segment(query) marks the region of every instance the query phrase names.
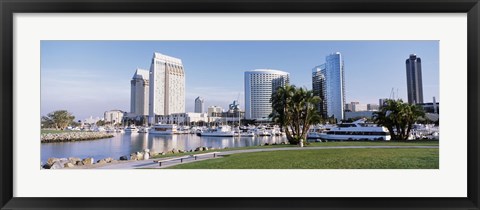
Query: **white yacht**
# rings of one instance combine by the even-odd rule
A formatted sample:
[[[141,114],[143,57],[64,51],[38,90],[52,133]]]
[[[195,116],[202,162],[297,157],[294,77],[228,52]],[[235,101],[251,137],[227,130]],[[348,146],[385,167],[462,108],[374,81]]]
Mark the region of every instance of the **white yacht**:
[[[255,129],[255,135],[260,136],[272,136],[272,133],[268,131],[266,126],[261,125],[259,126]]]
[[[307,135],[307,139],[320,139],[320,134],[323,133],[327,132],[333,128],[337,127],[336,126],[329,124],[325,124],[327,125],[317,125],[311,126],[309,130],[308,131]]]
[[[338,124],[337,127],[332,128],[328,131],[323,132],[318,134],[320,139],[329,140],[390,140],[391,137],[387,128],[374,125],[365,124],[364,120],[360,119],[352,123],[346,123]]]
[[[124,129],[124,132],[127,133],[136,133],[138,132],[138,128],[134,125],[133,124],[129,126]]]
[[[231,127],[227,125],[222,125],[224,126],[219,126],[215,129],[207,130],[208,131],[203,131],[199,133],[200,136],[215,137],[234,137],[236,132],[232,131]]]
[[[138,129],[138,133],[148,133],[148,132],[150,128],[145,126],[146,127],[139,127]]]
[[[254,137],[255,135],[256,134],[252,131],[248,131],[246,132],[240,132],[239,131],[238,136],[243,137]]]
[[[150,128],[148,132],[150,134],[168,135],[178,134],[177,133],[177,125],[175,124],[156,124]]]

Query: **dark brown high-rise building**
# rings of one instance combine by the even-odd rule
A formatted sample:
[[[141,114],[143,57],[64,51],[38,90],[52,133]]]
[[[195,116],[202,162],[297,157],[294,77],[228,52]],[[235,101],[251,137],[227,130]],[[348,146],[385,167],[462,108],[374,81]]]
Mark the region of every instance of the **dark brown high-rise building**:
[[[407,86],[408,102],[410,104],[414,104],[423,103],[423,93],[422,76],[421,63],[421,59],[414,54],[411,54],[407,60],[406,61]]]

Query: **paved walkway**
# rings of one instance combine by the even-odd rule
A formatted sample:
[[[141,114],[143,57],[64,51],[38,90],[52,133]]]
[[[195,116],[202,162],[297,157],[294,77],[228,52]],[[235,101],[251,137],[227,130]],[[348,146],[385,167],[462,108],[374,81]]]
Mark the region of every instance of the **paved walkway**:
[[[181,161],[177,160],[163,162],[161,167],[158,163],[154,163],[155,160],[170,159],[176,158],[177,157],[172,157],[153,159],[148,160],[132,161],[124,161],[112,164],[107,164],[97,167],[93,167],[99,169],[127,169],[150,168],[166,168],[175,165],[200,161],[216,158],[222,158],[222,156],[234,154],[254,152],[276,151],[295,150],[309,150],[332,149],[366,149],[370,148],[374,149],[397,148],[439,148],[438,146],[332,146],[330,147],[295,147],[255,149],[236,150],[226,151],[216,151],[216,157],[213,157],[213,154],[210,155],[198,156],[196,161],[192,154],[190,158],[186,158]]]

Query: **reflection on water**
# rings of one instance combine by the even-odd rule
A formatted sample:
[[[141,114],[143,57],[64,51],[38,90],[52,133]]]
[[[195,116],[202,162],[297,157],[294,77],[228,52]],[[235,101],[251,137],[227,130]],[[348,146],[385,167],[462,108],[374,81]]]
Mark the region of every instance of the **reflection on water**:
[[[174,149],[187,150],[194,149],[201,146],[206,147],[223,148],[244,147],[260,145],[266,143],[277,143],[286,142],[286,137],[201,137],[194,135],[175,135],[171,136],[165,135],[152,135],[140,133],[134,133],[130,134],[116,134],[112,138],[88,141],[57,143],[45,143],[41,144],[41,161],[44,162],[51,157],[65,158],[72,157],[77,157],[81,158],[92,157],[97,160],[109,157],[117,159],[121,156],[125,155],[129,156],[129,154],[146,149],[159,153],[173,150]]]

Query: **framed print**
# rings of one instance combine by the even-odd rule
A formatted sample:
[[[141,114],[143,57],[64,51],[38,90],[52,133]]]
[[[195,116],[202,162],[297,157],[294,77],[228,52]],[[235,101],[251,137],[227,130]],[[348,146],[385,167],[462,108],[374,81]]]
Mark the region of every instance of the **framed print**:
[[[253,1],[141,1],[40,1],[1,1],[2,78],[1,203],[2,209],[63,209],[74,208],[97,209],[271,209],[275,208],[298,209],[478,209],[478,59],[479,6],[477,0],[458,1],[448,0],[400,2],[396,1]]]

